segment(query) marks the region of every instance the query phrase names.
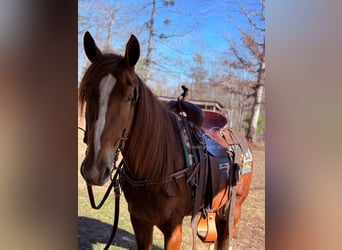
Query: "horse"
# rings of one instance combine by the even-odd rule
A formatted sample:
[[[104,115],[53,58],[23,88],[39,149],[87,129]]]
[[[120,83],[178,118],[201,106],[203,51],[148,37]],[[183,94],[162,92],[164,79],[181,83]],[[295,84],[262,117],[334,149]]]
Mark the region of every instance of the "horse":
[[[88,31],[84,36],[84,47],[86,55],[91,64],[87,69],[80,83],[78,97],[81,110],[85,110],[86,130],[85,141],[87,145],[86,155],[81,165],[80,171],[87,184],[101,186],[105,184],[109,179],[113,170],[113,159],[119,149],[123,157],[125,180],[120,183],[127,203],[138,249],[152,249],[153,231],[154,225],[164,234],[164,248],[168,250],[173,249],[180,249],[182,238],[182,222],[184,217],[191,215],[194,204],[192,189],[186,181],[185,162],[177,121],[174,114],[164,105],[157,98],[148,87],[138,76],[135,71],[135,66],[140,56],[140,46],[136,37],[132,34],[126,45],[124,56],[102,52],[98,47]],[[222,207],[216,211],[217,215],[215,221],[218,233],[215,245],[216,249],[228,249],[228,221],[227,214],[222,211],[227,199],[227,192],[222,191],[213,198],[213,204],[218,204]],[[251,172],[241,177],[237,187],[234,225],[232,235],[236,237],[236,226],[241,214],[241,205],[248,195],[251,177]]]

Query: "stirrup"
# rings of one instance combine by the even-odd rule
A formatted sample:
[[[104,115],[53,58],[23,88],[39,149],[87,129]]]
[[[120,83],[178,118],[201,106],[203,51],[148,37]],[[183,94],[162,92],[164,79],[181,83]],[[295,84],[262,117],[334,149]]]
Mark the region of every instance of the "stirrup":
[[[197,233],[199,237],[203,242],[207,243],[211,243],[216,241],[217,239],[217,233],[215,220],[216,214],[213,210],[206,210],[205,214],[204,212],[201,213],[201,217],[199,221],[197,229]]]

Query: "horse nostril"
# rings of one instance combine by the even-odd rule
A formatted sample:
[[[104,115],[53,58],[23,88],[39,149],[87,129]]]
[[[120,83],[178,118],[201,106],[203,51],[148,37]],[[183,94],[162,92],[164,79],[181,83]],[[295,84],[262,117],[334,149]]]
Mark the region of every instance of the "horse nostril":
[[[84,164],[83,161],[80,168],[80,172],[83,178],[85,178],[84,171],[83,173],[84,168]]]
[[[110,173],[110,169],[107,167],[106,166],[102,174],[101,179],[103,181],[104,181],[109,177]]]

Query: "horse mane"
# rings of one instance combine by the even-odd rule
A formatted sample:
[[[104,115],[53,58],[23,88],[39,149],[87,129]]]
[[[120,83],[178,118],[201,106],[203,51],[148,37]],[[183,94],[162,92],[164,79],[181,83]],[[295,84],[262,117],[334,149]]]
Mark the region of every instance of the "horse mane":
[[[127,170],[136,178],[143,179],[150,178],[158,179],[184,167],[178,129],[177,122],[166,106],[161,103],[148,87],[139,78],[139,96],[138,101],[135,105],[135,113],[133,123],[128,138],[124,154],[125,161],[129,165]]]

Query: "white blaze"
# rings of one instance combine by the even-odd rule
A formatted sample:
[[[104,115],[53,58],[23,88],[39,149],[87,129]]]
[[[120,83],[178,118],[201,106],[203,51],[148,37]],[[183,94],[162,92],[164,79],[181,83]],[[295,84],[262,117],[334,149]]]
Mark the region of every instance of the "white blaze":
[[[97,120],[95,124],[94,140],[94,144],[95,160],[96,161],[101,145],[101,138],[104,128],[106,119],[106,115],[108,107],[108,103],[110,95],[116,83],[116,79],[112,76],[114,75],[109,74],[101,80],[99,88],[99,109],[98,116]]]

